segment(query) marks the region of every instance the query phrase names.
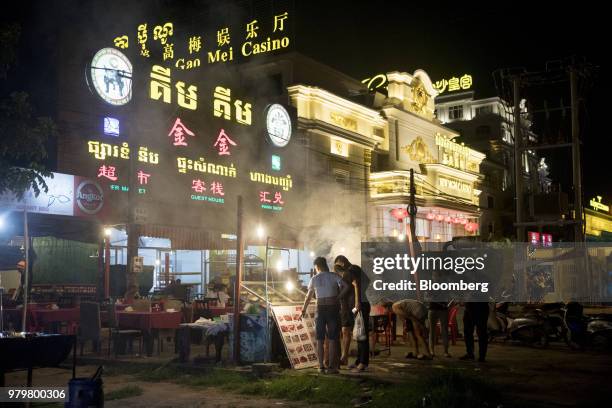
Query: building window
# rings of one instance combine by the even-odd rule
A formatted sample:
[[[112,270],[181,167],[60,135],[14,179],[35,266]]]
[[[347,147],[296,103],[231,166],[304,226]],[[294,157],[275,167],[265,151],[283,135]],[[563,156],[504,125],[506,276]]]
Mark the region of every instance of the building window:
[[[343,187],[343,188],[348,190],[350,187],[350,173],[348,170],[336,168],[333,168],[332,172],[333,174],[334,181]]]
[[[453,120],[456,119],[462,119],[463,117],[463,105],[455,105],[457,106],[453,106],[449,107],[449,119]]]
[[[488,105],[484,106],[476,107],[475,110],[475,115],[478,116],[484,115],[492,113],[492,106]]]

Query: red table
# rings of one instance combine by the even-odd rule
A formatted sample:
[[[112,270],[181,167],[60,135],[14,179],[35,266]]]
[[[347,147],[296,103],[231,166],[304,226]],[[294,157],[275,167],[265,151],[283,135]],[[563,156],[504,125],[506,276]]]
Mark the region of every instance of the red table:
[[[118,326],[122,329],[134,329],[142,331],[145,348],[148,356],[152,356],[154,338],[157,337],[160,345],[159,330],[164,329],[178,329],[181,323],[182,317],[182,312],[123,312],[116,312]]]
[[[56,330],[60,323],[67,323],[70,334],[74,334],[80,318],[80,313],[79,308],[68,308],[64,309],[30,309],[31,317],[30,325],[39,330],[50,327]]]
[[[116,312],[118,326],[123,329],[135,329],[145,331],[149,331],[153,329],[177,329],[181,323],[182,316],[182,312],[131,312],[120,311]]]

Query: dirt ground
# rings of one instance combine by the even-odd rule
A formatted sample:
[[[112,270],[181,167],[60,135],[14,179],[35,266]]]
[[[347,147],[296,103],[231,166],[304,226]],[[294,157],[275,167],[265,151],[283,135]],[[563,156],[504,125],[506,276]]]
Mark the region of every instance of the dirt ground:
[[[342,369],[342,376],[366,376],[385,381],[404,381],[445,368],[464,370],[486,378],[499,385],[506,400],[525,401],[517,406],[534,406],[544,408],[586,406],[601,406],[600,401],[610,401],[612,397],[612,388],[609,383],[612,372],[612,353],[600,353],[573,351],[563,345],[553,345],[546,349],[538,349],[509,343],[497,342],[490,345],[487,363],[461,362],[457,358],[465,353],[464,344],[460,341],[449,349],[453,358],[438,356],[432,361],[421,361],[403,358],[409,347],[402,345],[393,345],[390,356],[383,352],[372,360],[369,371],[364,374],[354,374]],[[267,407],[275,406],[304,407],[312,404],[266,399],[234,394],[215,389],[196,390],[171,383],[151,383],[136,381],[127,376],[104,376],[104,385],[106,393],[128,385],[137,385],[145,391],[141,396],[109,401],[106,405],[110,407]],[[53,368],[36,370],[34,374],[34,385],[66,385],[71,375],[70,370]],[[21,385],[25,383],[25,372],[7,373],[7,384]],[[80,366],[77,371],[78,376],[88,376],[93,373],[95,366]],[[441,355],[441,344],[435,350]]]

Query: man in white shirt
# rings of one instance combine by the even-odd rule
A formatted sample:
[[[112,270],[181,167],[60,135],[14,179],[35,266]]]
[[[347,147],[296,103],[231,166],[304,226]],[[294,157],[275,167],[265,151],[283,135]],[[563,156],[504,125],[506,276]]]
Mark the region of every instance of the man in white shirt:
[[[307,307],[314,295],[317,299],[317,308],[315,321],[317,344],[317,350],[319,366],[319,372],[324,372],[324,343],[326,335],[329,341],[329,351],[330,361],[328,373],[338,373],[339,362],[337,356],[338,341],[340,329],[340,299],[346,295],[350,288],[342,279],[338,274],[330,272],[327,262],[324,257],[319,257],[314,260],[315,269],[317,273],[311,280],[308,286],[308,292],[302,310],[302,318],[306,313]]]

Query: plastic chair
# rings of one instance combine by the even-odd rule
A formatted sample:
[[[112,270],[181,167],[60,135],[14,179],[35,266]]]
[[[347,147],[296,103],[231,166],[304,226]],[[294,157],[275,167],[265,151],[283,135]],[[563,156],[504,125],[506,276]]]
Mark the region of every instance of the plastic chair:
[[[100,318],[100,308],[99,304],[91,302],[82,302],[79,309],[80,311],[78,331],[78,341],[80,345],[80,353],[82,357],[85,342],[91,340],[93,344],[93,347],[96,352],[100,352],[101,323]]]
[[[391,352],[391,320],[389,314],[379,315],[370,316],[373,323],[372,331],[374,338],[374,347],[379,342],[379,338],[382,334],[384,337],[384,342],[385,348],[378,351],[387,351],[389,356]]]
[[[454,345],[456,344],[456,340],[458,336],[458,328],[457,319],[458,307],[456,306],[452,306],[449,310],[449,320],[448,318],[449,323],[448,324],[449,332],[451,340],[451,344]]]
[[[111,352],[111,346],[113,338],[128,338],[130,341],[130,345],[129,349],[132,350],[132,342],[135,338],[139,340],[139,354],[142,354],[143,344],[143,336],[141,330],[128,330],[120,329],[118,323],[115,305],[111,303],[108,310],[108,327],[109,331],[108,340],[108,355],[110,358]],[[116,346],[115,349],[115,358],[117,354]]]

